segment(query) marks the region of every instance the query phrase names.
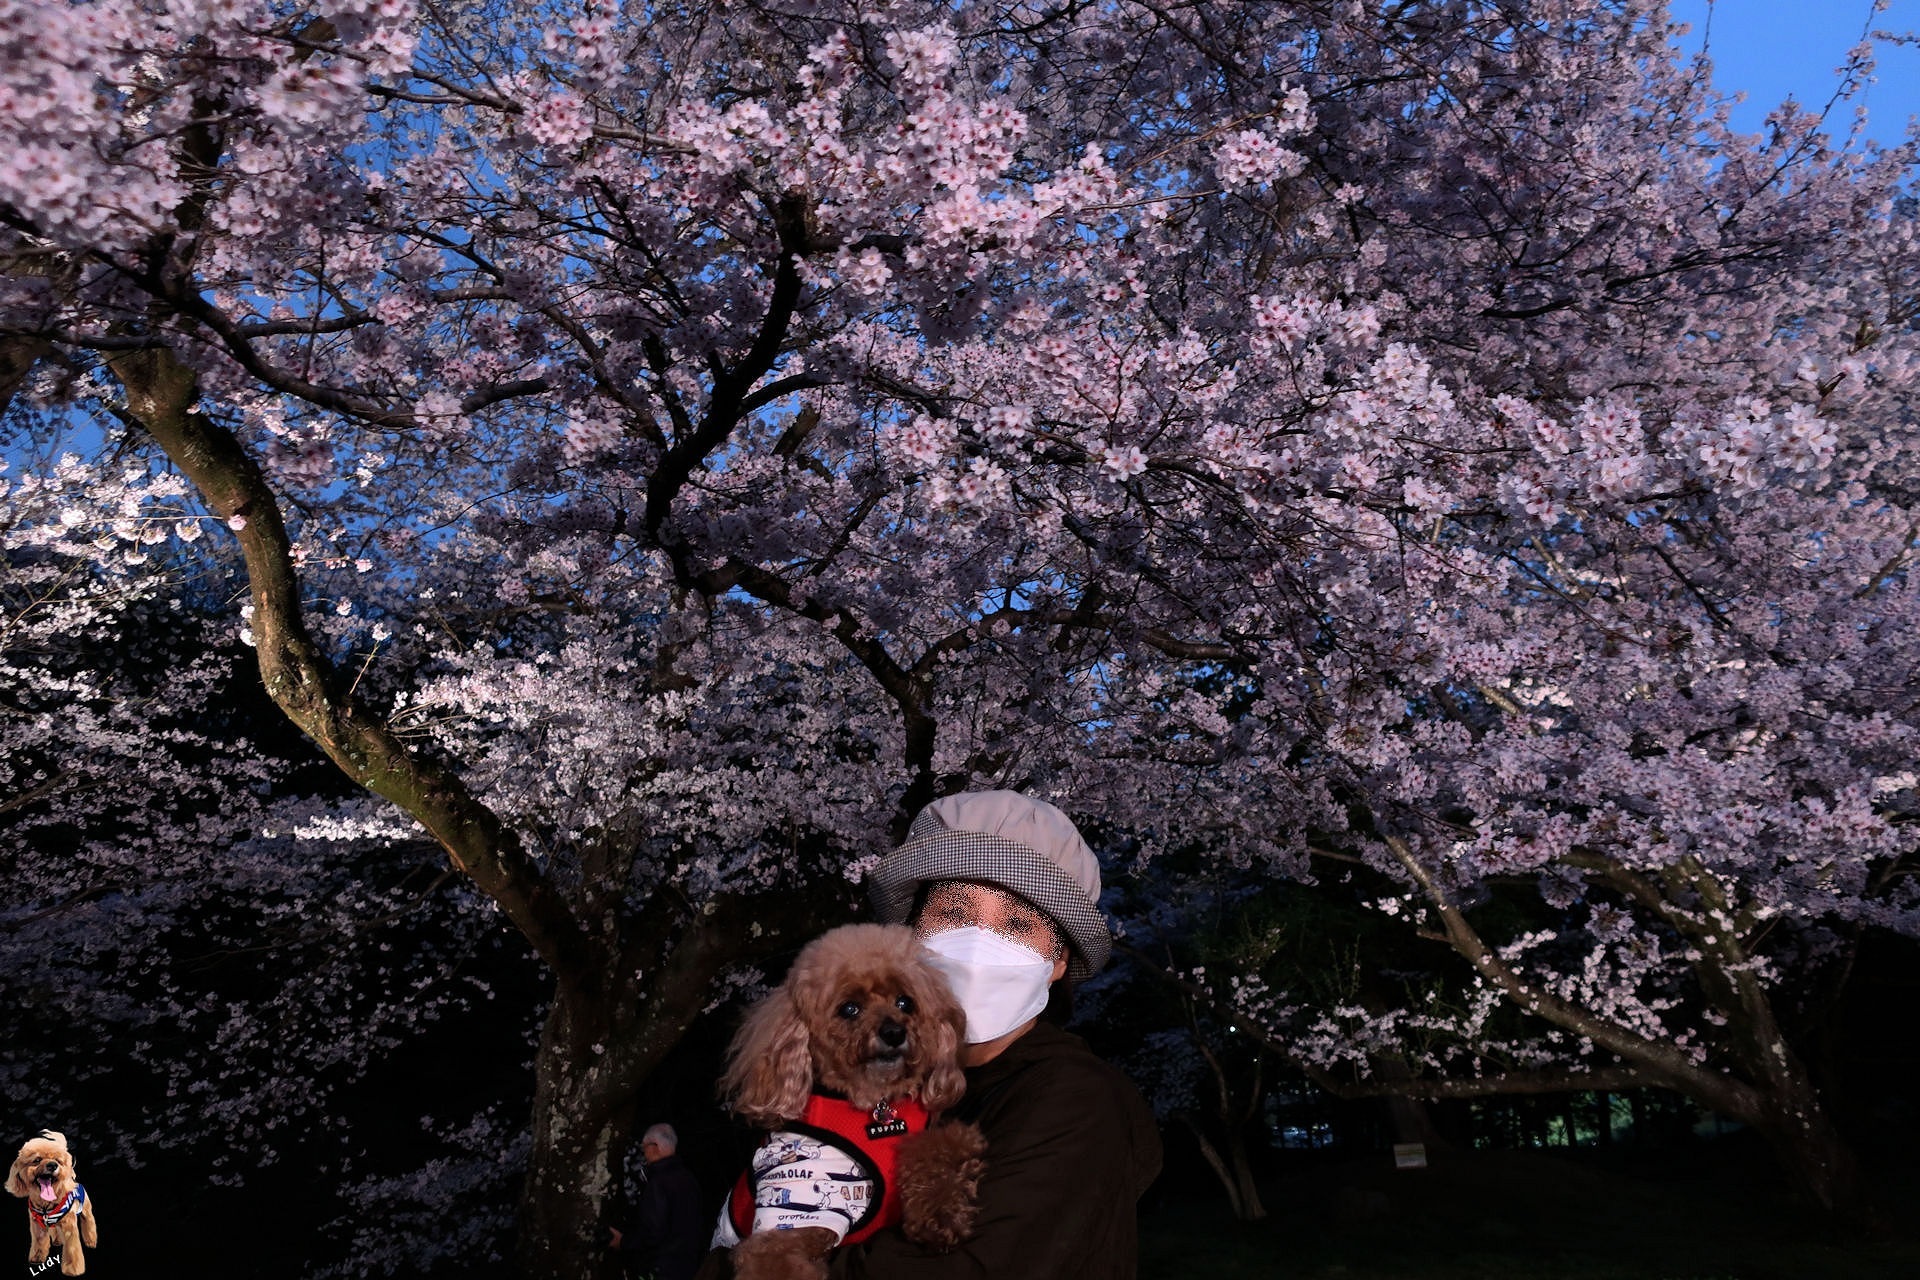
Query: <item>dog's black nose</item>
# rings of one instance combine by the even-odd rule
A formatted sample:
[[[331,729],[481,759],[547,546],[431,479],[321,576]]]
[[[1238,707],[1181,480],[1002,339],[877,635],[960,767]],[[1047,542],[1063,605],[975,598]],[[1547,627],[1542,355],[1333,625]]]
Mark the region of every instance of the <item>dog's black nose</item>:
[[[877,1035],[882,1043],[893,1048],[897,1048],[904,1044],[907,1038],[907,1030],[905,1026],[897,1021],[887,1020],[878,1028]]]

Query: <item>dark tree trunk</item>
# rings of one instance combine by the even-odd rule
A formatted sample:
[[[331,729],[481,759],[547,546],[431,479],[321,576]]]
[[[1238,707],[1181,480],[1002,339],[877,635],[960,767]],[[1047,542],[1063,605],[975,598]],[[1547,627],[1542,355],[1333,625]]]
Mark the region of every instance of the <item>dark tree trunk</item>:
[[[1236,1131],[1230,1140],[1229,1151],[1234,1180],[1238,1188],[1239,1218],[1243,1221],[1258,1221],[1264,1219],[1267,1215],[1256,1184],[1244,1131]]]
[[[1606,1091],[1599,1091],[1590,1096],[1596,1123],[1596,1144],[1604,1150],[1613,1147],[1612,1123],[1613,1095]]]
[[[536,1054],[536,1083],[529,1164],[522,1194],[518,1258],[521,1274],[563,1280],[617,1280],[618,1258],[605,1249],[605,1207],[615,1184],[618,1162],[630,1139],[632,1109],[627,1081],[634,1074],[634,1063],[619,1071],[608,1057],[614,1033],[606,1014],[609,1001],[595,994],[560,988],[548,1013]]]
[[[593,981],[558,981],[537,1050],[532,1142],[521,1202],[516,1262],[527,1280],[617,1280],[619,1261],[604,1248],[610,1201],[633,1136],[635,1094],[709,1003],[715,978],[733,964],[760,962],[847,918],[852,910],[842,882],[826,881],[806,888],[753,898],[722,897],[684,921],[660,920],[631,951],[610,954]]]
[[[1766,1113],[1750,1121],[1768,1142],[1790,1179],[1833,1217],[1837,1225],[1847,1228],[1870,1227],[1877,1221],[1852,1151],[1809,1087],[1788,1098],[1771,1102]]]
[[[1810,1071],[1784,1035],[1746,945],[1722,923],[1740,914],[1724,885],[1687,857],[1653,879],[1597,858],[1586,868],[1604,877],[1630,902],[1647,910],[1687,936],[1699,950],[1693,967],[1705,999],[1728,1019],[1719,1047],[1732,1070],[1699,1064],[1666,1041],[1648,1038],[1538,986],[1506,964],[1476,932],[1449,890],[1400,838],[1387,837],[1389,849],[1439,913],[1452,947],[1523,1010],[1585,1037],[1627,1061],[1652,1081],[1695,1099],[1714,1112],[1752,1126],[1769,1140],[1794,1184],[1843,1225],[1872,1225],[1874,1220],[1855,1161],[1821,1101]],[[1695,897],[1705,911],[1685,907]]]
[[[1435,1125],[1427,1102],[1408,1093],[1395,1092],[1384,1094],[1383,1100],[1394,1143],[1423,1143],[1431,1152],[1445,1147],[1449,1144]],[[1375,1054],[1371,1059],[1374,1076],[1389,1087],[1412,1082],[1414,1074],[1402,1058]]]
[[[1236,1132],[1229,1135],[1223,1152],[1210,1138],[1195,1118],[1187,1115],[1184,1119],[1193,1133],[1202,1155],[1226,1192],[1234,1216],[1241,1221],[1259,1221],[1267,1216],[1256,1185],[1244,1135]]]

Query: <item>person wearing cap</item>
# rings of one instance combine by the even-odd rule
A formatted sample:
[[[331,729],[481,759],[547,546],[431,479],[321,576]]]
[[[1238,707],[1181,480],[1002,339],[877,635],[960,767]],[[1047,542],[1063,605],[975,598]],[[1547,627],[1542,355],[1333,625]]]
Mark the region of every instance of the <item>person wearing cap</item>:
[[[968,1020],[962,1058],[969,1089],[954,1115],[979,1126],[988,1142],[973,1238],[947,1254],[933,1252],[892,1229],[830,1255],[830,1274],[838,1280],[938,1280],[990,1276],[997,1280],[1131,1280],[1137,1270],[1136,1203],[1161,1166],[1161,1145],[1151,1114],[1132,1082],[1042,1015],[1051,998],[1097,972],[1109,956],[1111,937],[1098,907],[1099,865],[1069,818],[1050,804],[1008,790],[948,795],[918,814],[904,843],[879,863],[867,880],[876,913],[886,923],[910,922],[950,982]]]

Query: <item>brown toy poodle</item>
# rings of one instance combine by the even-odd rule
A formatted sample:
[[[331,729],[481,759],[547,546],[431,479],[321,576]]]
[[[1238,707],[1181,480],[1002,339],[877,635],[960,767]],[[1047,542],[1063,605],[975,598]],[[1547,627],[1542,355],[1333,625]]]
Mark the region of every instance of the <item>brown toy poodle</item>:
[[[85,1256],[81,1246],[94,1247],[98,1244],[93,1202],[77,1179],[75,1165],[63,1134],[43,1129],[40,1135],[24,1144],[12,1166],[7,1185],[9,1193],[27,1200],[31,1241],[28,1259],[30,1265],[46,1261],[53,1238],[58,1237],[61,1250],[60,1267],[62,1275],[75,1276],[85,1272]]]
[[[940,1113],[960,1100],[966,1083],[956,1060],[965,1021],[942,976],[930,966],[910,928],[861,923],[834,929],[802,948],[783,984],[750,1009],[730,1048],[720,1089],[736,1113],[770,1130],[723,1212],[716,1243],[731,1244],[736,1280],[817,1280],[825,1275],[825,1255],[840,1242],[855,1242],[896,1221],[910,1238],[937,1248],[951,1248],[972,1234],[985,1140],[974,1125],[939,1122]]]

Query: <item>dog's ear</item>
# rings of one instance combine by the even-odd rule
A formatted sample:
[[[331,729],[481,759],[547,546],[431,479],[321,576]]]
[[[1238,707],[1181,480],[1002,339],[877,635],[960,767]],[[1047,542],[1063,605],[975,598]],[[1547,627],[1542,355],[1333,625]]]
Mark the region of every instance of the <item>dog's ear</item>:
[[[938,1114],[957,1104],[966,1092],[966,1080],[957,1058],[964,1034],[965,1014],[948,992],[943,979],[933,973],[931,990],[939,993],[935,999],[921,999],[921,1020],[924,1027],[926,1060],[928,1068],[920,1099],[930,1112]]]
[[[735,1112],[753,1123],[769,1126],[797,1118],[803,1111],[812,1086],[811,1036],[790,992],[783,987],[770,993],[750,1009],[729,1048],[726,1067],[719,1090]]]
[[[943,1020],[936,1025],[932,1046],[933,1062],[924,1090],[923,1103],[930,1112],[940,1113],[957,1104],[966,1092],[966,1081],[957,1059],[960,1036],[954,1025]]]
[[[23,1174],[24,1153],[17,1158],[10,1168],[6,1186],[7,1191],[14,1196],[24,1198],[30,1194],[30,1187]]]

